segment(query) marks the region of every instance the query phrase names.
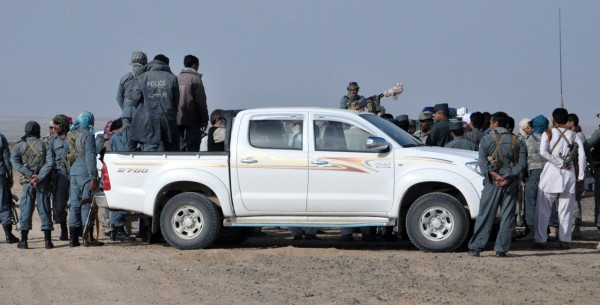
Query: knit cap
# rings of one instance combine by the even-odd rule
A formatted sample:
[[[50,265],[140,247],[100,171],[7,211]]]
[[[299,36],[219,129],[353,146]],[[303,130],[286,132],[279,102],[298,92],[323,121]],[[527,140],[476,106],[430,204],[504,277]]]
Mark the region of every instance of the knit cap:
[[[26,123],[24,130],[25,134],[25,138],[28,137],[33,136],[39,138],[40,136],[40,124],[35,121],[30,121]]]
[[[541,134],[545,132],[547,128],[549,123],[548,119],[544,116],[542,115],[538,115],[532,119],[532,123],[534,131],[534,133],[539,134]]]
[[[145,53],[138,51],[137,51],[132,52],[132,53],[130,65],[135,66],[142,66],[147,64],[147,57]]]

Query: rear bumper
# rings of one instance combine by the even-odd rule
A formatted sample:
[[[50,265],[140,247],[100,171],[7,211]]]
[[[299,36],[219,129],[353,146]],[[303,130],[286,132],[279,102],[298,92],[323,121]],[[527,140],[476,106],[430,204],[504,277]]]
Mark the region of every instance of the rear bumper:
[[[108,208],[108,204],[104,192],[99,192],[94,195],[94,199],[96,203],[99,207]]]

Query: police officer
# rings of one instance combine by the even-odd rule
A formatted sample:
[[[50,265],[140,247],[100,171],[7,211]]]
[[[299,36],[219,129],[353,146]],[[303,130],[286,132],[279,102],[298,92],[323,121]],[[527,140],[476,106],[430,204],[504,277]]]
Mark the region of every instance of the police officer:
[[[92,198],[93,194],[98,189],[98,175],[96,165],[96,148],[93,131],[93,127],[95,120],[93,114],[88,111],[84,111],[79,116],[67,138],[69,145],[69,149],[67,155],[67,159],[69,163],[73,160],[70,166],[70,201],[69,224],[69,232],[70,238],[69,247],[75,247],[80,245],[78,238],[82,230],[82,226],[86,225],[90,209],[90,204],[81,204],[81,200]],[[104,244],[93,238],[93,222],[89,220],[89,227],[83,239],[83,246],[101,246]]]
[[[408,132],[409,124],[409,119],[408,115],[404,114],[400,114],[402,115],[398,115],[395,119],[395,125]]]
[[[129,236],[129,235],[125,230],[127,211],[121,210],[110,210],[110,222],[111,228],[110,239],[113,241],[135,241],[135,238]],[[122,119],[117,119],[111,122],[110,130],[113,134],[109,141],[109,146],[107,151],[128,151],[128,140],[127,135],[128,127],[123,127]]]
[[[13,185],[13,173],[12,169],[11,156],[8,143],[4,135],[0,133],[0,222],[2,225],[5,232],[6,240],[8,244],[19,242],[18,238],[12,234],[12,223],[10,206],[12,200],[10,190]]]
[[[136,109],[132,103],[131,92],[133,81],[135,77],[144,72],[147,61],[147,57],[145,53],[138,51],[134,51],[132,54],[130,64],[132,71],[127,73],[121,77],[118,88],[117,97],[117,102],[122,111],[122,115],[123,125],[126,126],[130,125],[135,113]]]
[[[177,78],[171,71],[169,65],[169,60],[165,55],[159,54],[150,62],[146,66],[146,71],[135,78],[132,87],[132,97],[133,105],[137,108],[130,129],[130,134],[131,140],[142,144],[142,151],[157,151],[162,141],[165,151],[179,151],[179,136],[177,126],[177,115],[180,91]]]
[[[66,156],[68,148],[67,135],[70,126],[67,115],[60,114],[55,116],[52,120],[55,132],[47,141],[54,156],[55,166],[53,173],[51,194],[53,205],[55,220],[60,224],[61,232],[59,240],[68,240],[67,215],[67,205],[69,197],[69,172],[68,172]]]
[[[429,133],[430,133],[433,122],[433,116],[432,112],[428,111],[424,111],[419,114],[418,121],[419,119],[419,125],[420,129],[416,131],[413,135],[421,140],[421,142],[426,143]]]
[[[434,106],[433,118],[435,122],[427,139],[427,145],[432,146],[436,146],[443,147],[451,140],[449,130],[449,109],[447,103],[441,103]]]
[[[453,121],[449,123],[449,129],[451,134],[452,140],[445,145],[446,148],[451,148],[468,150],[475,151],[477,150],[477,146],[473,142],[466,140],[463,136],[464,134],[463,123],[459,121]]]
[[[480,202],[480,206],[474,229],[474,234],[469,243],[469,255],[478,256],[489,240],[497,212],[499,208],[501,213],[500,228],[496,238],[495,247],[496,257],[506,257],[511,245],[512,235],[515,225],[515,218],[518,175],[526,167],[527,157],[525,144],[505,128],[509,116],[503,112],[495,112],[491,118],[491,125],[492,131],[481,139],[478,162],[481,172],[484,176],[484,186]]]
[[[361,95],[358,94],[360,88],[356,82],[350,82],[347,87],[347,95],[345,95],[341,98],[340,103],[340,108],[343,109],[351,109],[350,107],[354,101],[355,104],[365,104],[366,106],[365,98]]]
[[[21,249],[28,249],[28,233],[32,226],[32,218],[34,207],[37,201],[38,214],[41,221],[41,229],[44,233],[45,245],[45,249],[52,249],[54,246],[51,240],[52,221],[51,216],[51,210],[49,192],[49,185],[50,175],[54,165],[54,157],[49,145],[40,139],[40,125],[34,121],[28,121],[25,126],[25,134],[20,141],[15,144],[11,161],[15,165],[15,169],[21,174],[20,182],[23,186],[20,208],[21,212],[20,218],[21,226],[21,240],[16,246]]]

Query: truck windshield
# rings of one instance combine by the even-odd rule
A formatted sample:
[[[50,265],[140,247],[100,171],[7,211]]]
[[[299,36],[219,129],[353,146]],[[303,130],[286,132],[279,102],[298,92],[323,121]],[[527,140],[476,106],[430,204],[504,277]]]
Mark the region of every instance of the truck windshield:
[[[376,115],[370,114],[360,114],[359,116],[366,120],[377,127],[385,133],[390,137],[396,142],[403,147],[412,147],[425,145],[420,141],[391,122]]]

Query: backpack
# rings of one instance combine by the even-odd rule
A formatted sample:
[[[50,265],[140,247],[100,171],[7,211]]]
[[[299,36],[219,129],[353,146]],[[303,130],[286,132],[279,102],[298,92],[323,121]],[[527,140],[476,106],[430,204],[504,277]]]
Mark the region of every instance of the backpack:
[[[76,149],[76,140],[78,133],[77,131],[73,130],[71,133],[69,140],[69,150],[67,154],[66,155],[66,168],[67,176],[70,172],[70,169],[79,155],[79,154]]]
[[[500,170],[504,165],[504,157],[501,150],[501,145],[502,141],[506,134],[502,134],[499,140],[495,133],[491,133],[491,135],[496,144],[494,150],[491,155],[488,156],[488,164],[490,171],[494,171],[496,172]],[[518,155],[516,149],[516,136],[511,134],[512,140],[511,146],[513,159],[513,164],[516,164],[518,160]]]

